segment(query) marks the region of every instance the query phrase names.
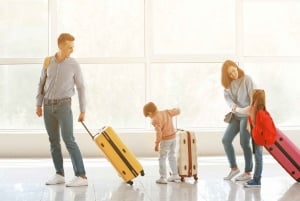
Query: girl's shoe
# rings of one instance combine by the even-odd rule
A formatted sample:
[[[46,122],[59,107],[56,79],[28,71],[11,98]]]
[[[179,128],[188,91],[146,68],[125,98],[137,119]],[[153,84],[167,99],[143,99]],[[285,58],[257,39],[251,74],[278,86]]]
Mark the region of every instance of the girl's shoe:
[[[261,186],[261,182],[259,181],[257,181],[253,179],[249,181],[245,183],[244,182],[244,187],[251,188],[260,188]]]

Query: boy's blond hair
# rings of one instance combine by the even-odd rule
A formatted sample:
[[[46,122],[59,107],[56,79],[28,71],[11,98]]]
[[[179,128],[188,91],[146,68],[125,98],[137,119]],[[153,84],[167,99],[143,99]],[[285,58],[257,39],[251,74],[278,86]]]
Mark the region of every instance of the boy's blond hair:
[[[156,112],[157,110],[157,109],[156,105],[152,102],[148,102],[144,107],[143,110],[145,118],[146,117],[148,117],[149,113],[153,113],[152,114]]]

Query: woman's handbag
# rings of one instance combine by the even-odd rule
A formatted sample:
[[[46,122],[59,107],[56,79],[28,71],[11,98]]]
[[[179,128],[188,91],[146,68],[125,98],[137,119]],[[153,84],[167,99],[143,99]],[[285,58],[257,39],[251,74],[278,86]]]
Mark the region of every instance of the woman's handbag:
[[[230,112],[226,114],[224,118],[224,122],[229,123],[230,123],[233,117],[233,112]]]

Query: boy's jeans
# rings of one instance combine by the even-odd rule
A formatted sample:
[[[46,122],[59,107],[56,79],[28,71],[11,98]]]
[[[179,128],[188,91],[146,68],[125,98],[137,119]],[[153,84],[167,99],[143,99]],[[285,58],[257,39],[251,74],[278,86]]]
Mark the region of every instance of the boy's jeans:
[[[64,174],[63,160],[60,141],[60,130],[61,132],[62,138],[70,155],[75,175],[78,176],[85,176],[85,170],[83,162],[81,153],[78,146],[75,141],[73,133],[73,117],[71,107],[71,102],[64,103],[55,105],[44,105],[44,120],[46,128],[49,138],[52,158],[57,174],[65,175]]]
[[[160,176],[166,178],[167,176],[167,165],[166,160],[168,157],[169,164],[173,175],[177,175],[178,174],[178,170],[176,158],[175,154],[176,144],[176,138],[168,140],[162,140],[160,143],[159,162],[159,170]]]
[[[251,148],[250,145],[250,141],[251,137],[250,134],[246,128],[247,122],[247,117],[238,117],[234,116],[234,117],[230,123],[229,123],[222,139],[222,141],[228,160],[230,164],[230,168],[237,167],[238,167],[237,164],[236,160],[235,151],[232,143],[237,134],[240,133],[240,144],[243,150],[245,163],[245,172],[251,172],[253,167],[252,154]]]

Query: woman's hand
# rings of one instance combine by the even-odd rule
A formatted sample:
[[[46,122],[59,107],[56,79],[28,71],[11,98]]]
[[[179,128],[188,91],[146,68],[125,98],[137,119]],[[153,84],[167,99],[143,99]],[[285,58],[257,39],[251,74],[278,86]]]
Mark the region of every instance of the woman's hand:
[[[250,106],[249,113],[248,115],[250,116],[253,127],[255,124],[256,117],[255,119],[257,110],[256,107],[256,106],[257,105],[253,104]]]

